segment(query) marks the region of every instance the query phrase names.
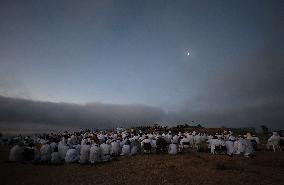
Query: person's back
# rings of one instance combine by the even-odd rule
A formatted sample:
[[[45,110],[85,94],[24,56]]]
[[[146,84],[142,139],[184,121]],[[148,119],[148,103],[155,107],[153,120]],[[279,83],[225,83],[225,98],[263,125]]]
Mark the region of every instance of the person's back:
[[[120,151],[120,144],[116,141],[115,140],[111,142],[111,155],[114,156],[118,156]]]
[[[72,149],[68,149],[68,150],[65,157],[65,162],[68,163],[74,163],[78,161],[79,159],[79,155],[78,151],[74,148],[70,148]]]
[[[90,143],[86,143],[86,145],[82,145],[81,147],[80,154],[80,162],[81,164],[89,162],[90,152],[90,147],[91,149]]]
[[[102,160],[105,162],[110,160],[110,149],[111,149],[109,144],[104,143],[100,145],[100,146],[102,153]]]
[[[172,139],[172,141],[174,144],[178,144],[179,137],[176,135],[174,135]]]
[[[254,151],[252,143],[249,139],[244,139],[244,143],[243,141],[244,145],[244,156],[247,157],[252,156],[254,153]]]
[[[60,155],[61,159],[64,160],[65,160],[66,154],[69,149],[69,146],[65,145],[60,145],[58,148]]]
[[[220,140],[216,137],[218,136],[214,136],[213,139],[210,140],[210,144],[211,154],[216,154],[215,148],[216,149],[219,145],[220,147]]]
[[[121,155],[130,155],[131,154],[130,151],[131,153],[130,149],[130,145],[129,144],[125,144],[125,146],[124,144],[122,150]]]
[[[60,154],[60,158],[63,160],[65,160],[65,157],[67,152],[69,148],[69,147],[66,143],[65,139],[63,137],[62,141],[59,142],[58,147],[58,151]]]
[[[230,140],[229,140],[225,142],[226,146],[227,154],[230,155],[231,155],[235,152],[234,147],[234,142]]]
[[[194,143],[196,144],[200,144],[201,142],[201,137],[198,133],[198,135],[195,135],[194,138]]]
[[[46,144],[43,145],[40,150],[41,156],[41,161],[44,162],[49,162],[51,160],[51,156],[52,150],[50,145],[46,143]]]
[[[173,143],[169,145],[169,148],[168,153],[172,155],[174,155],[178,153],[177,146],[177,145]]]
[[[52,152],[56,149],[55,148],[59,147],[58,146],[56,142],[51,142],[50,145]]]
[[[242,138],[240,138],[234,142],[235,154],[240,154],[244,152],[245,148],[244,143],[244,139]]]
[[[276,152],[276,151],[279,147],[279,143],[281,138],[278,134],[277,132],[273,132],[273,134],[268,140],[268,147],[270,144],[273,148],[273,151]]]
[[[62,162],[60,155],[60,153],[58,151],[58,147],[55,147],[54,150],[51,155],[51,164],[61,164]]]
[[[58,152],[53,152],[51,155],[51,164],[61,164],[62,162],[61,163],[60,153]]]
[[[15,162],[24,160],[23,159],[23,155],[22,155],[24,151],[24,148],[23,147],[19,145],[15,145],[15,146],[11,148],[9,156],[9,160]]]
[[[101,150],[100,146],[96,143],[95,143],[91,146],[90,151],[90,163],[93,164],[98,163],[102,161],[101,156]]]
[[[134,141],[133,139],[130,146],[131,152],[130,151],[131,155],[135,155],[139,152],[141,151],[141,146],[138,140],[134,139]]]

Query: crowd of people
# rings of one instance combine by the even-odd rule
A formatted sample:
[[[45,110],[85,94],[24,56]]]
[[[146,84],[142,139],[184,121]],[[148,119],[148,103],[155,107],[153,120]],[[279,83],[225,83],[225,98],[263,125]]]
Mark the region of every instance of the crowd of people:
[[[226,131],[214,134],[199,133],[195,131],[191,132],[180,132],[174,133],[170,130],[163,132],[148,132],[134,129],[126,130],[121,128],[114,131],[99,131],[81,130],[77,132],[70,133],[66,132],[63,133],[39,135],[31,137],[29,136],[25,137],[19,136],[7,142],[11,147],[9,157],[9,161],[32,161],[36,163],[56,164],[69,163],[96,164],[109,161],[120,156],[131,156],[139,154],[150,154],[154,153],[175,155],[179,153],[189,153],[193,151],[207,151],[212,154],[243,155],[246,157],[254,156],[260,142],[258,137],[249,133],[245,135],[235,135],[230,131]],[[272,148],[274,152],[280,150],[279,143],[284,138],[279,136],[277,132],[273,132],[273,134],[268,140],[267,147]]]

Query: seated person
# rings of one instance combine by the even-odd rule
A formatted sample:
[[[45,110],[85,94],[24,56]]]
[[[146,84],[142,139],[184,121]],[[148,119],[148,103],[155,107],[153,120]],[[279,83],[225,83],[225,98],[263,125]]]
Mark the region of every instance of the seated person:
[[[76,150],[74,146],[70,149],[68,149],[68,150],[65,157],[65,162],[68,163],[74,163],[78,161],[79,159],[79,154],[77,150]]]

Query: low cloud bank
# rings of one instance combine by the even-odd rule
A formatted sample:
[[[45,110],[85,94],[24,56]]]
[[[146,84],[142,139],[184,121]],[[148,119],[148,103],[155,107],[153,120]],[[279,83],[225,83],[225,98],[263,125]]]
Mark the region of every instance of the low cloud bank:
[[[23,99],[6,97],[0,96],[0,128],[3,133],[47,132],[54,131],[72,130],[80,128],[96,128],[101,129],[147,125],[151,125],[154,123],[158,123],[170,125],[187,123],[193,120],[200,120],[199,123],[207,127],[218,127],[222,126],[231,127],[245,127],[265,125],[272,129],[283,129],[284,111],[284,104],[283,100],[274,101],[244,106],[240,108],[222,109],[212,107],[205,110],[183,109],[177,112],[170,112],[166,113],[162,108],[143,105],[118,105],[112,104],[92,103],[83,105],[64,103],[42,102]]]
[[[113,128],[120,126],[129,127],[127,126],[150,125],[154,122],[157,122],[161,120],[166,116],[162,109],[150,106],[142,105],[120,105],[96,103],[82,105],[65,103],[43,102],[23,99],[3,97],[0,96],[0,116],[1,130],[8,131],[9,129],[14,131],[21,130],[46,130],[58,128],[70,128],[68,129],[84,127],[85,128],[96,128],[100,129]]]

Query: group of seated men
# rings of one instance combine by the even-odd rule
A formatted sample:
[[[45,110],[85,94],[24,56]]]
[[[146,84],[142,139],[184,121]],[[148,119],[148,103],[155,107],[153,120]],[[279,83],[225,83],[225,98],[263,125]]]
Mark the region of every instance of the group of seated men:
[[[209,135],[195,132],[189,133],[186,132],[182,133],[181,132],[174,134],[170,131],[163,133],[154,132],[144,133],[141,131],[136,132],[130,131],[113,131],[109,132],[101,131],[92,132],[88,130],[84,131],[80,130],[71,134],[67,132],[55,134],[50,134],[45,136],[20,138],[17,139],[18,142],[11,148],[9,158],[10,161],[33,161],[37,163],[60,164],[65,163],[98,164],[96,163],[106,162],[119,156],[132,156],[141,153],[151,154],[152,153],[166,153],[174,155],[180,152],[187,152],[192,149],[196,149],[198,151],[205,143],[207,149],[213,154],[218,154],[222,153],[230,155],[237,155],[242,154],[246,157],[253,156],[259,142],[259,138],[248,133],[244,136],[234,136],[232,132],[225,132],[221,134]],[[268,141],[269,146],[273,146],[274,151],[275,151],[281,138],[277,133],[274,133]]]

